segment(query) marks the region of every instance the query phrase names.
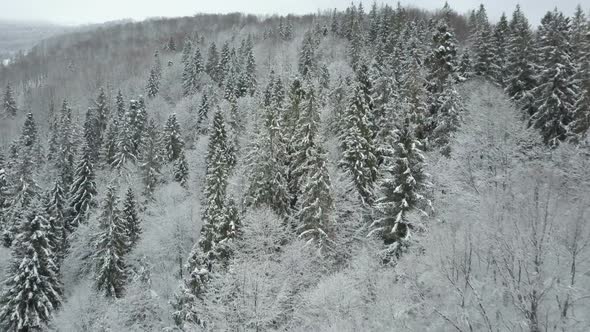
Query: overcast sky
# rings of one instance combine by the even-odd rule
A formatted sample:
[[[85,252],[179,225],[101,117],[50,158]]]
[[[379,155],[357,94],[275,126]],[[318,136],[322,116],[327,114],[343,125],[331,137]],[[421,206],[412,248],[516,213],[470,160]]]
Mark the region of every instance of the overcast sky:
[[[169,0],[165,1],[143,0],[0,0],[0,19],[21,20],[37,20],[48,21],[61,24],[73,24],[96,23],[127,18],[138,20],[156,16],[188,16],[198,13],[214,13],[243,12],[257,14],[280,14],[295,13],[299,14],[315,12],[319,9],[344,8],[350,4],[351,0]],[[501,14],[505,10],[509,16],[518,2],[533,24],[537,24],[544,13],[556,6],[561,10],[570,15],[580,0],[489,0],[484,2],[488,11],[489,19],[496,20]],[[444,0],[401,0],[402,5],[410,4],[416,7],[434,9],[442,7]],[[478,6],[481,0],[461,0],[453,1],[449,0],[450,5],[457,11],[461,13]],[[363,1],[365,8],[369,8],[373,0]],[[397,0],[381,1],[395,6]]]

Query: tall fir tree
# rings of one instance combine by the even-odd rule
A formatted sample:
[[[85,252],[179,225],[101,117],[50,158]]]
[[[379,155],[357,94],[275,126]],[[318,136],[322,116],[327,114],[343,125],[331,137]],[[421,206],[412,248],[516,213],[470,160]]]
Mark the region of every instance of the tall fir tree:
[[[76,169],[74,177],[74,181],[71,186],[69,191],[70,195],[69,202],[71,216],[66,226],[68,231],[72,232],[81,224],[86,222],[90,209],[96,205],[95,198],[97,193],[95,179],[95,173],[91,157],[92,153],[90,147],[86,145],[83,149],[81,157]]]
[[[164,147],[166,154],[167,161],[172,162],[176,161],[180,156],[184,147],[184,142],[182,138],[181,130],[175,114],[171,114],[168,118],[166,125],[164,129],[163,141]]]
[[[95,235],[96,241],[95,243],[96,251],[93,258],[96,270],[95,275],[95,286],[98,291],[107,297],[119,298],[123,295],[124,287],[127,277],[126,265],[124,259],[125,252],[128,252],[128,239],[124,221],[119,208],[119,200],[116,187],[109,185],[102,207],[102,211],[99,217],[99,232]]]
[[[31,204],[31,208],[19,223],[17,235],[12,255],[12,259],[0,298],[0,327],[5,331],[24,332],[45,330],[54,313],[59,307],[62,301],[62,287],[57,274],[57,268],[54,262],[53,249],[47,235],[49,231],[48,223],[38,200]]]
[[[18,109],[14,95],[14,92],[9,82],[6,87],[4,93],[2,102],[3,110],[6,116],[10,117],[14,117],[17,115]]]
[[[161,172],[161,168],[164,158],[161,154],[161,148],[162,144],[161,140],[161,136],[155,123],[152,119],[146,129],[145,138],[142,144],[140,158],[140,166],[142,179],[145,189],[144,194],[149,198],[151,198],[154,191],[160,180]]]
[[[68,211],[68,202],[60,182],[59,179],[54,182],[53,188],[48,193],[45,204],[45,211],[47,215],[48,223],[48,239],[53,249],[55,265],[59,268],[65,256],[67,247],[67,238],[66,219]]]
[[[133,249],[137,244],[140,238],[141,232],[142,234],[141,220],[139,219],[137,203],[134,192],[130,186],[126,192],[126,193],[121,214],[122,221],[125,229],[127,238],[129,242],[127,246],[128,250]]]

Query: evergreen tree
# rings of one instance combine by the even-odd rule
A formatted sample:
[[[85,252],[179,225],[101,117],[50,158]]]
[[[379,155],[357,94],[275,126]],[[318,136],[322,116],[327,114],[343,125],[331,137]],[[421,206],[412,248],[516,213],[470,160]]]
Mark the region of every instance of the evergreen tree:
[[[455,80],[456,78],[457,58],[456,43],[454,35],[446,24],[440,21],[433,36],[432,52],[426,61],[429,70],[427,80],[429,83],[429,92],[436,93],[442,92],[448,80]]]
[[[183,188],[188,189],[188,182],[189,172],[188,165],[184,152],[182,152],[178,159],[175,161],[174,168],[174,177],[175,181],[179,182]]]
[[[79,225],[87,220],[89,209],[95,206],[96,203],[94,199],[97,193],[96,189],[95,176],[94,170],[91,158],[92,150],[87,146],[85,146],[82,153],[81,159],[76,169],[74,177],[74,181],[71,186],[69,191],[70,195],[69,203],[71,212],[71,217],[70,221],[66,226],[70,232],[73,232]]]
[[[582,65],[578,74],[580,78],[579,82],[580,92],[578,100],[574,106],[574,110],[572,116],[572,121],[569,125],[569,131],[574,141],[580,141],[587,137],[590,126],[590,31],[586,36],[586,41],[584,45],[585,49],[584,56],[581,61]]]
[[[162,144],[160,135],[154,121],[151,120],[146,130],[145,139],[142,144],[140,159],[140,167],[142,174],[142,178],[145,188],[145,194],[147,197],[151,197],[156,187],[159,182],[159,178],[161,174],[161,166],[164,160],[160,153]]]
[[[149,75],[148,80],[146,87],[147,96],[150,98],[153,98],[158,94],[159,90],[159,78],[157,74],[156,68],[152,68]]]
[[[311,77],[316,72],[317,68],[317,63],[315,55],[316,44],[311,31],[307,31],[304,36],[300,53],[298,66],[299,72],[304,79]]]
[[[165,152],[166,152],[166,157],[169,162],[173,162],[177,160],[181,155],[184,144],[182,137],[181,132],[180,126],[176,118],[176,114],[171,114],[168,118],[166,125],[164,129],[164,134],[163,136]]]
[[[580,67],[584,65],[587,58],[586,55],[588,51],[587,49],[588,37],[588,33],[590,33],[590,24],[587,20],[584,13],[582,6],[578,5],[575,12],[571,22],[571,36],[570,40],[571,48],[572,60]]]
[[[494,56],[493,51],[493,35],[491,26],[488,20],[487,13],[482,3],[475,15],[476,22],[476,26],[474,50],[475,54],[474,69],[475,74],[478,75],[488,77],[492,77]]]
[[[208,51],[208,56],[207,61],[205,67],[205,71],[215,82],[219,82],[220,80],[218,73],[217,67],[219,62],[219,54],[217,50],[216,45],[215,43],[211,43],[211,44]]]
[[[103,136],[108,124],[108,120],[110,116],[110,109],[108,103],[108,99],[105,90],[101,87],[97,98],[95,102],[95,112],[97,120],[98,126],[99,137],[102,139]]]
[[[166,49],[171,52],[176,52],[176,43],[173,37],[171,36],[168,41],[167,46],[166,44]]]
[[[99,154],[102,161],[107,165],[113,165],[114,162],[118,153],[118,147],[119,127],[119,123],[117,119],[113,119],[113,120],[109,125],[106,131],[102,148]]]
[[[98,117],[96,113],[97,111],[96,109],[89,107],[87,111],[85,120],[84,125],[84,136],[86,145],[90,148],[91,157],[92,162],[97,162],[102,143],[101,140],[100,126]]]
[[[206,199],[205,220],[213,225],[217,225],[223,218],[224,206],[227,183],[229,175],[229,169],[227,151],[228,147],[227,140],[227,136],[222,114],[219,111],[215,113],[211,130],[209,141],[207,157],[207,165],[205,195]]]
[[[496,82],[503,86],[505,85],[508,74],[507,70],[508,48],[508,40],[510,29],[506,16],[503,12],[502,15],[494,30],[493,41],[494,64],[493,69],[493,76]]]
[[[40,331],[46,329],[54,311],[58,309],[61,303],[62,286],[56,273],[57,268],[54,262],[53,249],[47,235],[49,231],[48,223],[38,201],[35,201],[26,215],[20,221],[14,245],[12,262],[9,268],[7,278],[4,283],[3,291],[0,297],[0,326],[3,331],[25,332],[32,331]]]
[[[540,129],[545,143],[551,146],[556,146],[560,141],[565,139],[567,134],[567,127],[572,118],[577,98],[578,88],[574,78],[576,74],[576,68],[571,58],[571,49],[569,41],[570,26],[569,19],[565,18],[562,13],[555,11],[549,14],[543,19],[540,40],[541,40],[539,50],[544,61],[544,69],[537,80],[541,84],[532,91],[535,97],[534,105],[535,111],[531,118],[531,122],[535,127]]]
[[[125,119],[125,112],[126,114],[125,107],[125,102],[121,90],[119,90],[117,94],[115,103],[116,105],[116,118],[121,124]]]
[[[330,178],[327,167],[326,154],[319,144],[309,150],[307,157],[308,161],[305,167],[305,173],[306,175],[302,192],[301,201],[299,208],[298,217],[301,223],[301,237],[309,238],[315,240],[320,248],[325,246],[332,236],[334,224],[333,216],[334,208],[334,202],[331,190],[331,185]]]
[[[225,42],[222,47],[220,55],[219,61],[216,68],[217,79],[217,83],[221,86],[225,81],[230,72],[232,60],[231,56],[231,52],[229,42]]]
[[[18,111],[16,101],[14,97],[14,93],[10,84],[11,83],[7,83],[3,98],[3,110],[6,116],[13,117],[15,117]]]
[[[423,192],[426,186],[426,176],[423,169],[424,165],[424,157],[420,148],[422,143],[414,137],[413,133],[407,122],[397,131],[391,146],[392,152],[386,160],[382,179],[379,185],[380,189],[378,198],[375,205],[378,217],[372,225],[372,232],[380,233],[386,245],[396,243],[408,237],[412,226],[407,215],[411,210],[420,210],[420,204],[424,202]]]
[[[53,249],[55,265],[59,268],[65,256],[67,247],[67,232],[65,223],[67,214],[67,201],[59,180],[56,180],[53,187],[49,192],[46,200],[45,209],[48,220],[48,230],[47,237],[49,242]]]
[[[189,66],[191,62],[191,57],[193,53],[193,45],[192,41],[188,38],[186,38],[184,42],[181,61],[184,66],[185,70],[186,70],[188,64]]]
[[[368,204],[371,204],[373,197],[373,186],[377,173],[377,164],[376,149],[373,142],[373,132],[371,129],[372,125],[369,121],[370,109],[366,94],[361,83],[357,83],[353,91],[346,114],[344,132],[341,138],[342,159],[340,160],[340,164],[351,176],[358,192],[363,201]]]
[[[207,94],[204,93],[201,100],[201,105],[199,106],[197,124],[199,125],[206,124],[208,118],[209,108],[210,108],[208,99]]]
[[[136,198],[134,193],[131,187],[129,187],[126,193],[124,202],[123,203],[123,209],[121,212],[121,216],[129,243],[127,246],[129,251],[134,248],[139,240],[141,233],[142,233],[141,222],[138,215]]]
[[[113,186],[108,186],[107,193],[102,208],[102,212],[99,218],[99,226],[100,230],[96,237],[96,252],[93,258],[96,267],[95,280],[95,285],[96,289],[107,297],[114,297],[118,298],[122,296],[126,279],[126,266],[124,260],[124,254],[129,251],[127,234],[125,226],[125,222],[122,218],[119,208],[119,199],[116,192],[118,190]]]
[[[508,76],[505,91],[511,99],[520,103],[527,112],[532,113],[529,106],[532,102],[531,90],[536,86],[536,81],[534,75],[535,70],[533,66],[533,62],[534,47],[532,43],[532,34],[530,27],[526,18],[517,4],[516,10],[514,12],[509,26],[510,30],[508,40],[508,55],[507,68]]]
[[[59,144],[58,155],[56,160],[56,164],[63,188],[68,191],[74,180],[75,162],[75,155],[76,151],[74,143],[74,127],[72,121],[72,111],[65,99],[64,99],[60,115],[59,137],[58,146]]]

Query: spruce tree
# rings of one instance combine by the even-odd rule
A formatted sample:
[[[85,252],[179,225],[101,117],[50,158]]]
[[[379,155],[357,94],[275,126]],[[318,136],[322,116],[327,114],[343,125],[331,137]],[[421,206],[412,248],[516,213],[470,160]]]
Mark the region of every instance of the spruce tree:
[[[15,98],[14,97],[14,93],[11,86],[9,81],[6,87],[3,98],[3,110],[6,116],[11,117],[15,117],[17,114],[18,110]]]
[[[98,117],[96,113],[97,111],[96,109],[89,107],[87,111],[85,120],[84,125],[84,136],[86,145],[89,147],[91,155],[92,162],[98,161],[99,154],[101,147],[102,143],[102,139],[100,129],[100,125]]]
[[[217,68],[219,61],[219,54],[215,43],[211,43],[211,44],[208,51],[208,56],[207,61],[205,67],[205,72],[211,77],[213,81],[218,82],[219,82],[219,77]]]
[[[183,96],[187,96],[191,95],[194,91],[195,83],[195,67],[193,62],[190,58],[187,62],[183,61],[184,67],[182,75],[182,80]]]
[[[575,141],[582,141],[587,137],[590,126],[590,31],[586,36],[586,40],[584,45],[585,49],[584,56],[581,61],[582,65],[578,73],[579,79],[579,84],[580,92],[579,97],[574,107],[572,118],[572,122],[568,125],[571,139]]]
[[[146,87],[146,91],[147,95],[149,98],[153,98],[158,94],[159,90],[159,78],[157,72],[155,68],[152,68],[150,71],[147,84]]]
[[[492,77],[493,67],[493,35],[491,26],[488,20],[487,14],[484,6],[481,4],[479,9],[476,13],[476,29],[474,49],[475,54],[474,69],[475,74],[486,77]]]
[[[120,89],[118,91],[115,102],[116,106],[116,118],[121,124],[125,119],[125,111],[126,113],[125,104],[124,98]]]
[[[508,74],[505,91],[512,100],[517,102],[530,114],[532,114],[532,96],[531,92],[537,85],[534,75],[535,71],[533,57],[535,52],[532,37],[532,33],[528,21],[517,5],[509,25],[510,30],[508,40],[508,49],[507,70]]]
[[[95,275],[95,286],[98,291],[107,297],[113,297],[118,298],[122,296],[126,279],[126,266],[124,260],[125,253],[129,251],[127,233],[125,226],[125,222],[122,218],[117,195],[117,189],[113,186],[108,186],[107,192],[99,219],[99,227],[100,231],[96,235],[96,243],[95,241],[96,252],[93,258],[96,270]]]
[[[139,218],[137,204],[136,200],[135,195],[131,187],[129,187],[126,193],[124,202],[123,203],[123,208],[121,212],[121,216],[124,227],[126,231],[126,235],[129,242],[127,246],[129,251],[134,248],[139,240],[140,236],[142,232],[141,222]]]
[[[209,110],[210,108],[208,99],[207,94],[204,93],[201,100],[201,103],[198,110],[198,115],[197,124],[199,125],[203,125],[207,123]]]
[[[229,42],[225,42],[222,47],[220,54],[219,61],[216,68],[217,79],[217,83],[221,86],[225,81],[227,76],[230,72],[232,60],[231,55],[231,51],[230,47]]]
[[[170,162],[174,162],[179,158],[181,153],[184,146],[184,142],[182,138],[180,126],[176,118],[176,114],[171,114],[168,118],[166,125],[164,129],[163,141],[167,160]]]
[[[317,68],[316,58],[315,53],[316,45],[311,31],[307,31],[304,36],[300,53],[298,66],[299,72],[304,79],[311,77],[315,72]]]
[[[94,105],[98,126],[99,138],[100,136],[101,140],[107,127],[110,114],[110,110],[107,96],[105,91],[102,87],[99,89],[99,93],[95,102]]]
[[[456,78],[457,59],[456,42],[454,35],[446,23],[442,21],[438,23],[436,30],[433,35],[433,41],[431,49],[431,53],[426,60],[427,65],[429,70],[427,80],[429,83],[429,92],[436,93],[442,92],[448,80],[455,80]]]
[[[185,70],[187,67],[191,62],[191,58],[193,50],[193,45],[192,41],[188,38],[186,38],[184,42],[181,61],[184,66]]]
[[[59,146],[58,155],[56,159],[56,164],[61,181],[64,190],[68,190],[74,181],[75,161],[75,157],[76,151],[74,135],[74,126],[72,122],[72,111],[67,101],[64,99],[60,114],[59,139],[58,144]]]
[[[206,158],[207,162],[206,183],[205,188],[206,206],[204,215],[206,221],[215,225],[223,219],[224,206],[227,183],[229,175],[229,168],[227,152],[228,147],[227,140],[227,135],[222,114],[219,111],[215,113],[210,135],[207,156]]]
[[[333,235],[334,219],[334,202],[331,190],[331,185],[330,178],[327,167],[327,157],[322,147],[318,144],[309,150],[307,158],[308,160],[305,169],[305,175],[298,215],[301,224],[300,229],[300,237],[308,238],[317,242],[320,249],[324,247]]]
[[[532,115],[531,122],[535,127],[540,129],[545,143],[551,146],[555,146],[561,141],[565,139],[567,134],[567,127],[572,118],[578,94],[578,87],[575,81],[576,69],[571,57],[571,50],[569,36],[570,30],[569,19],[565,18],[562,13],[555,11],[546,15],[542,24],[539,49],[544,63],[544,69],[537,80],[541,84],[531,91],[535,97],[534,106],[535,111]]]
[[[174,177],[175,181],[179,182],[182,187],[186,189],[188,189],[188,184],[189,170],[185,155],[183,151],[179,157],[175,162],[174,167]]]
[[[391,146],[392,152],[386,160],[382,179],[379,184],[380,190],[375,206],[378,217],[372,225],[372,232],[380,233],[386,245],[398,242],[408,237],[412,226],[407,214],[413,210],[420,210],[420,204],[425,203],[422,195],[426,187],[426,176],[423,169],[424,165],[424,157],[420,149],[422,145],[414,136],[407,119],[405,124],[398,129]]]
[[[120,127],[118,119],[114,119],[109,125],[105,133],[104,138],[104,143],[99,154],[101,161],[106,165],[112,166],[118,153],[118,140]]]
[[[54,257],[54,261],[57,267],[59,267],[65,256],[67,247],[67,234],[66,223],[67,211],[67,200],[64,191],[58,178],[55,182],[52,189],[48,193],[45,205],[45,211],[47,215],[48,223],[48,240],[53,249]]]
[[[376,148],[373,142],[373,132],[371,129],[372,125],[369,121],[369,115],[370,105],[367,101],[367,96],[361,83],[357,83],[353,91],[346,114],[344,132],[341,138],[342,159],[340,161],[340,166],[344,168],[350,175],[361,198],[367,204],[371,204],[373,197],[373,185],[377,175],[377,165]]]
[[[502,86],[505,86],[507,76],[508,76],[507,68],[508,50],[509,25],[505,14],[503,13],[495,27],[493,38],[493,51],[494,55],[493,68],[493,76],[496,82]]]
[[[46,329],[54,311],[58,309],[61,303],[62,286],[57,275],[57,268],[54,262],[53,249],[47,235],[49,231],[49,226],[39,202],[36,200],[19,223],[12,255],[12,259],[0,298],[0,326],[3,331],[13,331],[17,332],[40,331]]]
[[[79,225],[87,220],[89,211],[92,208],[96,205],[95,198],[96,194],[97,194],[94,169],[91,158],[92,151],[88,146],[84,146],[81,158],[75,172],[74,179],[69,191],[70,195],[69,203],[71,212],[71,216],[69,222],[66,226],[69,232],[73,232]]]
[[[161,154],[161,146],[162,144],[160,135],[154,121],[151,120],[146,130],[145,138],[142,144],[140,158],[140,165],[142,180],[145,187],[144,194],[149,198],[151,197],[157,185],[160,181],[161,171],[161,166],[165,158]]]

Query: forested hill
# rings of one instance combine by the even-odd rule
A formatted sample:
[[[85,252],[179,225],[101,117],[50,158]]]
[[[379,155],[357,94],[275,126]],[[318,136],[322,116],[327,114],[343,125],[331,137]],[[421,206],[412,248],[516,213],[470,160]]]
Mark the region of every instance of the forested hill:
[[[538,28],[532,28],[519,7],[496,22],[489,22],[484,5],[462,16],[446,5],[436,12],[374,4],[369,8],[354,4],[343,11],[326,11],[307,16],[261,17],[238,14],[159,19],[101,27],[48,39],[7,67],[0,68],[0,83],[3,87],[0,124],[0,264],[4,278],[0,288],[0,331],[47,331],[586,331],[590,329],[590,210],[590,156],[588,132],[590,125],[590,30],[582,8],[570,19],[557,10],[549,11]]]

